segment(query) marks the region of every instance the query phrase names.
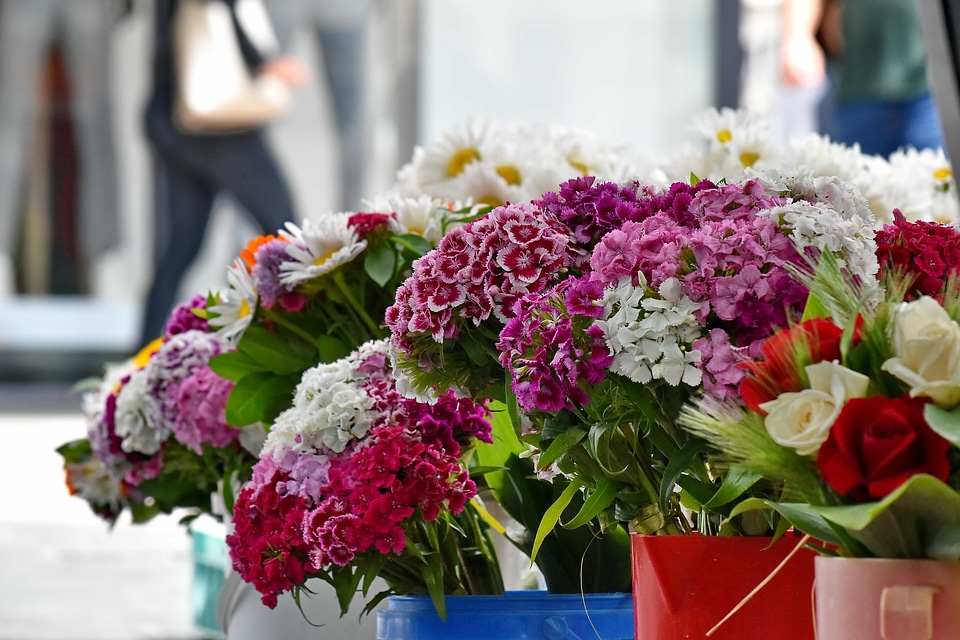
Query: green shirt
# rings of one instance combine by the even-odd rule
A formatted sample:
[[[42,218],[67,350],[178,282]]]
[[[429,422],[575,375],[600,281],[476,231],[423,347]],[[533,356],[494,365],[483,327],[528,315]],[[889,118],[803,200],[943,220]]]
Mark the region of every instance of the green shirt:
[[[917,97],[928,91],[925,61],[925,50],[914,0],[843,0],[842,22],[843,42],[837,85],[837,101],[842,102],[869,100],[905,100]]]

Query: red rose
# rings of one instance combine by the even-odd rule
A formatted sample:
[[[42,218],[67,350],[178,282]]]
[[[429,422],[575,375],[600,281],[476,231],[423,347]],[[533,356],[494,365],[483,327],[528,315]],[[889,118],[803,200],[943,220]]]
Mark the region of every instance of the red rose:
[[[817,464],[824,479],[838,494],[860,502],[882,499],[916,474],[928,474],[946,482],[950,472],[948,454],[951,444],[928,427],[923,415],[924,399],[873,397],[851,399],[844,405],[826,441],[819,450]]]
[[[804,387],[804,369],[807,365],[823,361],[839,360],[841,356],[840,345],[843,330],[827,319],[812,319],[801,323],[787,330],[777,332],[766,340],[762,348],[763,360],[743,363],[739,366],[751,374],[741,382],[740,393],[748,409],[764,414],[758,405],[776,398],[783,392],[800,392]]]

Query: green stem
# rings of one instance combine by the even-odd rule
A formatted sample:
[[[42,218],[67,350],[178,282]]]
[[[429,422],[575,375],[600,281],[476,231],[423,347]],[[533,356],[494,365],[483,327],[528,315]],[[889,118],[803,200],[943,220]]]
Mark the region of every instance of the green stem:
[[[339,289],[349,304],[351,308],[368,328],[373,336],[379,338],[385,337],[385,332],[373,320],[366,312],[359,303],[347,285],[343,278],[342,273],[338,272],[333,272],[333,279]]]
[[[291,322],[282,316],[264,307],[259,308],[267,318],[282,327],[303,338],[311,344],[319,348],[320,346],[313,336],[305,330]]]

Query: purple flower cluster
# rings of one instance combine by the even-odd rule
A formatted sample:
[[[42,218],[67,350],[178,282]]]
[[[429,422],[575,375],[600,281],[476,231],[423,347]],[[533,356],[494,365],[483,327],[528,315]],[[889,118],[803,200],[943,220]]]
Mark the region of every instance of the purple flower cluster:
[[[545,295],[532,294],[523,298],[516,308],[517,314],[503,329],[496,347],[501,352],[500,362],[511,374],[512,386],[521,407],[526,410],[555,411],[589,403],[588,386],[598,384],[604,377],[613,359],[605,343],[603,331],[593,323],[593,317],[603,308],[596,305],[603,291],[588,281],[570,279],[563,282]]]

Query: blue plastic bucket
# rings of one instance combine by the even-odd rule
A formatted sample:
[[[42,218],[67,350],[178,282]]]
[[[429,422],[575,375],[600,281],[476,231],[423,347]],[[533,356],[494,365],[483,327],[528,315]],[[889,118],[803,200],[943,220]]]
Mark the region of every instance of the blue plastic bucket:
[[[396,596],[386,599],[386,609],[377,613],[377,640],[594,640],[630,640],[634,634],[634,608],[631,593],[605,594],[550,594],[544,591],[519,591],[500,596],[450,596],[446,597],[447,619],[445,623],[439,616],[428,596]]]

